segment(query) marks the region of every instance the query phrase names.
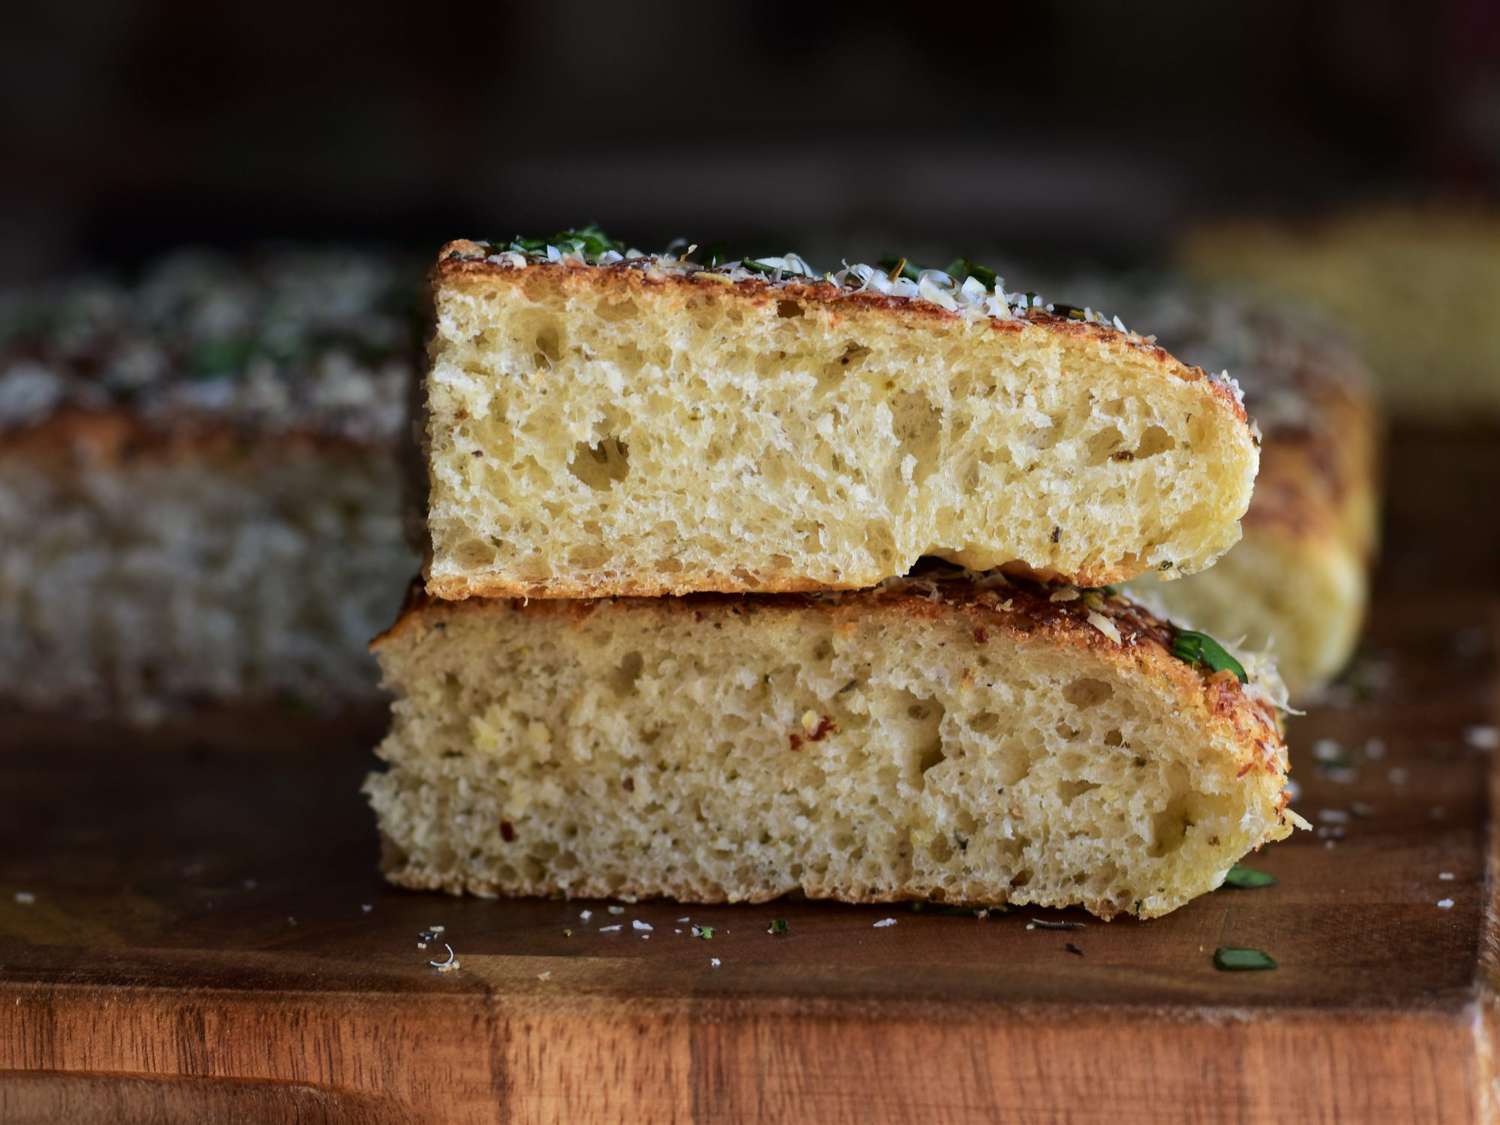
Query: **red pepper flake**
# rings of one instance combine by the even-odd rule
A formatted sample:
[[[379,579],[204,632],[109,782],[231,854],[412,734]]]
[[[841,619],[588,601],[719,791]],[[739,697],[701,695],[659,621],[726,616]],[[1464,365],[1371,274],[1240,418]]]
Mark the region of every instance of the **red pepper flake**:
[[[790,750],[795,751],[800,750],[803,740],[801,736],[794,732],[789,735],[789,746]]]
[[[1245,777],[1250,771],[1256,767],[1257,763],[1252,759],[1239,769],[1236,775],[1237,780]]]
[[[508,821],[502,820],[500,824],[500,831],[503,841],[507,842],[513,842],[515,838],[515,831],[513,825]]]
[[[808,737],[811,742],[819,742],[830,733],[836,733],[839,729],[837,723],[828,716],[824,715],[819,720],[818,724]]]

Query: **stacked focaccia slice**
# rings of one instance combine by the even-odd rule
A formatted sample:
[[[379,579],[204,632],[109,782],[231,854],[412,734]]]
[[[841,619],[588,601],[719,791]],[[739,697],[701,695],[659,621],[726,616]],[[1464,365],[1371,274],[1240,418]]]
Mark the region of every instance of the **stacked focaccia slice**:
[[[450,243],[434,271],[436,323],[426,392],[431,548],[424,589],[375,648],[395,697],[393,730],[379,750],[390,766],[369,781],[395,882],[452,891],[757,901],[790,891],[854,901],[1026,902],[1155,916],[1216,885],[1241,853],[1291,831],[1274,691],[1205,636],[1181,633],[1096,585],[1142,573],[1197,571],[1234,543],[1256,471],[1257,444],[1232,387],[1087,311],[1043,305],[976,276],[853,267],[819,278],[794,257],[721,265],[623,253],[590,230],[543,245]],[[944,563],[907,575],[921,555],[992,570],[985,578]]]

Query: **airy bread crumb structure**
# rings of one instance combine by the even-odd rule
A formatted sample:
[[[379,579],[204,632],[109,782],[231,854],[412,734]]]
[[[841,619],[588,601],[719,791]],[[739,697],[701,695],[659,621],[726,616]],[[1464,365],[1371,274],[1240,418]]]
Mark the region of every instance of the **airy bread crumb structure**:
[[[1298,818],[1286,808],[1286,751],[1265,689],[1174,656],[1173,630],[1117,596],[947,576],[890,582],[873,591],[839,594],[564,601],[480,600],[444,604],[419,596],[374,647],[395,700],[393,729],[378,750],[390,767],[366,782],[385,842],[387,875],[402,886],[489,895],[668,896],[689,902],[762,901],[789,892],[860,902],[924,899],[956,904],[1080,905],[1099,915],[1159,916],[1219,884],[1244,852],[1287,835]]]
[[[478,596],[569,597],[862,588],[907,572],[921,555],[1095,586],[1151,570],[1172,575],[1204,568],[1236,542],[1257,469],[1258,447],[1232,384],[1176,361],[1154,343],[1066,306],[1011,307],[1009,297],[931,270],[895,289],[887,275],[859,266],[820,279],[798,270],[713,269],[673,257],[536,259],[470,242],[445,246],[434,272],[436,322],[426,394],[431,554],[425,573],[429,594],[450,599]]]

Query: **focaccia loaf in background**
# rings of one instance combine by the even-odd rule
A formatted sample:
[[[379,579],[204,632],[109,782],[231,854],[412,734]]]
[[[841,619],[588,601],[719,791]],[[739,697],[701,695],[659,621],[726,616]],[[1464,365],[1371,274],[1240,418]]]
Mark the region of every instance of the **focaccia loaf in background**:
[[[1500,211],[1480,207],[1384,205],[1354,209],[1341,214],[1279,222],[1244,220],[1205,225],[1191,232],[1178,251],[1185,270],[1198,280],[1237,285],[1322,312],[1347,334],[1376,375],[1381,397],[1393,415],[1450,423],[1500,416],[1500,319],[1494,311],[1500,301]]]
[[[420,291],[396,259],[379,254],[285,249],[234,258],[184,251],[154,264],[136,281],[76,280],[0,297],[0,707],[146,721],[209,705],[245,703],[330,712],[378,702],[378,677],[365,645],[389,620],[418,556],[402,540],[396,451],[417,356],[414,307]]]
[[[710,267],[672,256],[634,257],[583,242],[548,253],[457,241],[444,247],[433,273],[436,324],[426,388],[431,556],[425,571],[428,593],[450,599],[478,596],[568,597],[860,588],[906,573],[921,555],[1094,586],[1151,571],[1175,575],[1203,569],[1237,541],[1259,454],[1232,383],[1180,363],[1160,347],[1094,314],[931,270],[910,278],[859,265],[820,278],[794,256]]]
[[[392,730],[377,752],[390,766],[367,781],[385,842],[387,875],[404,886],[488,895],[667,896],[687,902],[762,901],[792,891],[855,902],[925,899],[957,904],[1080,905],[1100,915],[1158,916],[1215,887],[1246,851],[1287,835],[1298,819],[1286,807],[1286,758],[1268,682],[1201,665],[1193,641],[1120,598],[1095,592],[946,576],[893,581],[871,591],[816,595],[693,596],[661,599],[432,601],[420,595],[375,647],[394,701]]]
[[[1158,278],[1146,283],[1075,284],[1085,293],[1102,291],[1141,323],[1150,323],[1174,352],[1206,367],[1233,370],[1245,391],[1245,407],[1262,432],[1261,468],[1241,541],[1211,569],[1179,582],[1161,585],[1146,577],[1132,584],[1133,595],[1174,619],[1270,653],[1295,698],[1316,690],[1343,669],[1354,649],[1365,615],[1378,530],[1380,418],[1365,365],[1329,323],[1283,304]]]

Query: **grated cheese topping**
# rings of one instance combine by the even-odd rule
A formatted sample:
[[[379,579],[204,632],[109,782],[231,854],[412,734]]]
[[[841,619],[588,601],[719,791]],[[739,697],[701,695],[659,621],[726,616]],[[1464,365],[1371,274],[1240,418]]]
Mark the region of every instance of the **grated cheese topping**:
[[[1051,317],[1091,324],[1112,331],[1134,346],[1155,349],[1158,337],[1131,331],[1118,315],[1109,315],[1093,307],[1050,301],[1033,292],[1009,291],[998,275],[990,284],[971,274],[963,278],[939,269],[914,269],[903,261],[895,268],[844,261],[838,270],[821,272],[796,253],[705,264],[692,260],[697,246],[649,254],[633,248],[620,250],[594,230],[594,237],[546,244],[461,240],[450,246],[449,258],[487,262],[504,268],[521,269],[537,264],[638,269],[653,277],[690,277],[732,284],[758,282],[778,287],[821,283],[838,291],[835,296],[871,294],[929,304],[966,319],[1041,321]],[[1228,372],[1204,368],[1207,377],[1228,387],[1241,403],[1244,395]]]

